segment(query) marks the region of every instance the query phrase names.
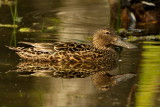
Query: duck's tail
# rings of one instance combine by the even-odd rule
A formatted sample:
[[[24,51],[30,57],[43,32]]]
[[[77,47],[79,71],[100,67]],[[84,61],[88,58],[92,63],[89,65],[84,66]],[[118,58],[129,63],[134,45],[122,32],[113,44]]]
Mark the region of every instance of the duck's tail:
[[[5,46],[8,48],[12,50],[18,51],[18,52],[23,50],[25,48],[23,47],[17,47]]]

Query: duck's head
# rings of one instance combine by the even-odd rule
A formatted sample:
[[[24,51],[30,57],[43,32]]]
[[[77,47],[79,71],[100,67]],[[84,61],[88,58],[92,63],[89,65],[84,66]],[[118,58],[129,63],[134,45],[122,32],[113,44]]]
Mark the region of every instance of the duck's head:
[[[96,32],[95,33],[93,37],[93,46],[98,49],[106,50],[107,49],[112,45],[121,46],[121,47],[130,48],[128,49],[136,48],[136,46],[128,42],[121,40],[121,38],[117,35],[116,35],[114,31],[110,29],[101,29]]]

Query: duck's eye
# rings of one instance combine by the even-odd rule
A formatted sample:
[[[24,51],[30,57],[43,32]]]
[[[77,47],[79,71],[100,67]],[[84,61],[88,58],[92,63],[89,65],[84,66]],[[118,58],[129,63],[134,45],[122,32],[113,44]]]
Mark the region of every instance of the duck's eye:
[[[111,32],[107,31],[103,34],[105,34],[109,35],[110,33]]]

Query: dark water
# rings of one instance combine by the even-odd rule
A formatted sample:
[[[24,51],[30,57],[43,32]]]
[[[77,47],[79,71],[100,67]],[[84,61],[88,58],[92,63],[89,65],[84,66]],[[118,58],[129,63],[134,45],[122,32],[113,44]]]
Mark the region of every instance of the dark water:
[[[43,42],[69,41],[89,43],[91,41],[90,37],[94,31],[100,28],[109,27],[109,8],[107,0],[39,0],[18,0],[17,10],[19,17],[22,17],[22,21],[19,24],[19,28],[15,29],[15,33],[13,28],[0,27],[0,80],[0,106],[3,107],[61,107],[114,107],[158,107],[160,104],[159,90],[160,74],[160,44],[159,40],[141,41],[134,41],[134,43],[139,48],[130,50],[126,49],[123,49],[119,56],[120,57],[118,62],[106,64],[108,66],[98,65],[85,65],[81,64],[77,65],[67,64],[56,64],[24,62],[12,51],[5,47],[7,45],[15,45],[19,46],[18,41]],[[7,4],[2,4],[0,8],[0,23],[5,24],[12,24],[12,18],[10,8]],[[25,32],[20,32],[20,28],[31,28],[33,31]],[[99,71],[98,73],[92,73],[95,69]],[[102,83],[104,79],[106,82]],[[107,85],[108,88],[103,87]],[[78,72],[71,72],[74,71]]]

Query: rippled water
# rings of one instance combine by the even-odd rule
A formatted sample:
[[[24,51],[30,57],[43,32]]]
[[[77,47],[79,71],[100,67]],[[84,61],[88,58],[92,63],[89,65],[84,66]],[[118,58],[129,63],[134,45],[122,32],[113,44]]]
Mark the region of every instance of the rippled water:
[[[23,62],[14,52],[9,50],[4,46],[12,44],[13,45],[19,41],[42,42],[69,41],[88,43],[90,43],[93,32],[100,28],[109,27],[109,8],[106,0],[62,0],[18,0],[18,16],[23,18],[19,29],[15,29],[16,33],[13,34],[13,29],[11,28],[0,27],[0,79],[0,107],[20,107],[24,106],[29,107],[87,107],[91,106],[94,107],[126,107],[124,106],[131,107],[157,107],[160,105],[159,88],[159,84],[160,80],[159,76],[160,68],[160,45],[159,40],[152,40],[148,41],[144,40],[138,41],[134,41],[134,44],[139,48],[130,50],[124,49],[119,54],[119,61],[114,63],[108,63],[103,65],[67,64],[58,64]],[[11,14],[9,6],[5,5],[1,5],[0,10],[0,23],[7,24],[11,24],[12,22]],[[28,28],[33,28],[36,32],[18,32],[20,28]],[[18,46],[21,44],[15,44]]]

